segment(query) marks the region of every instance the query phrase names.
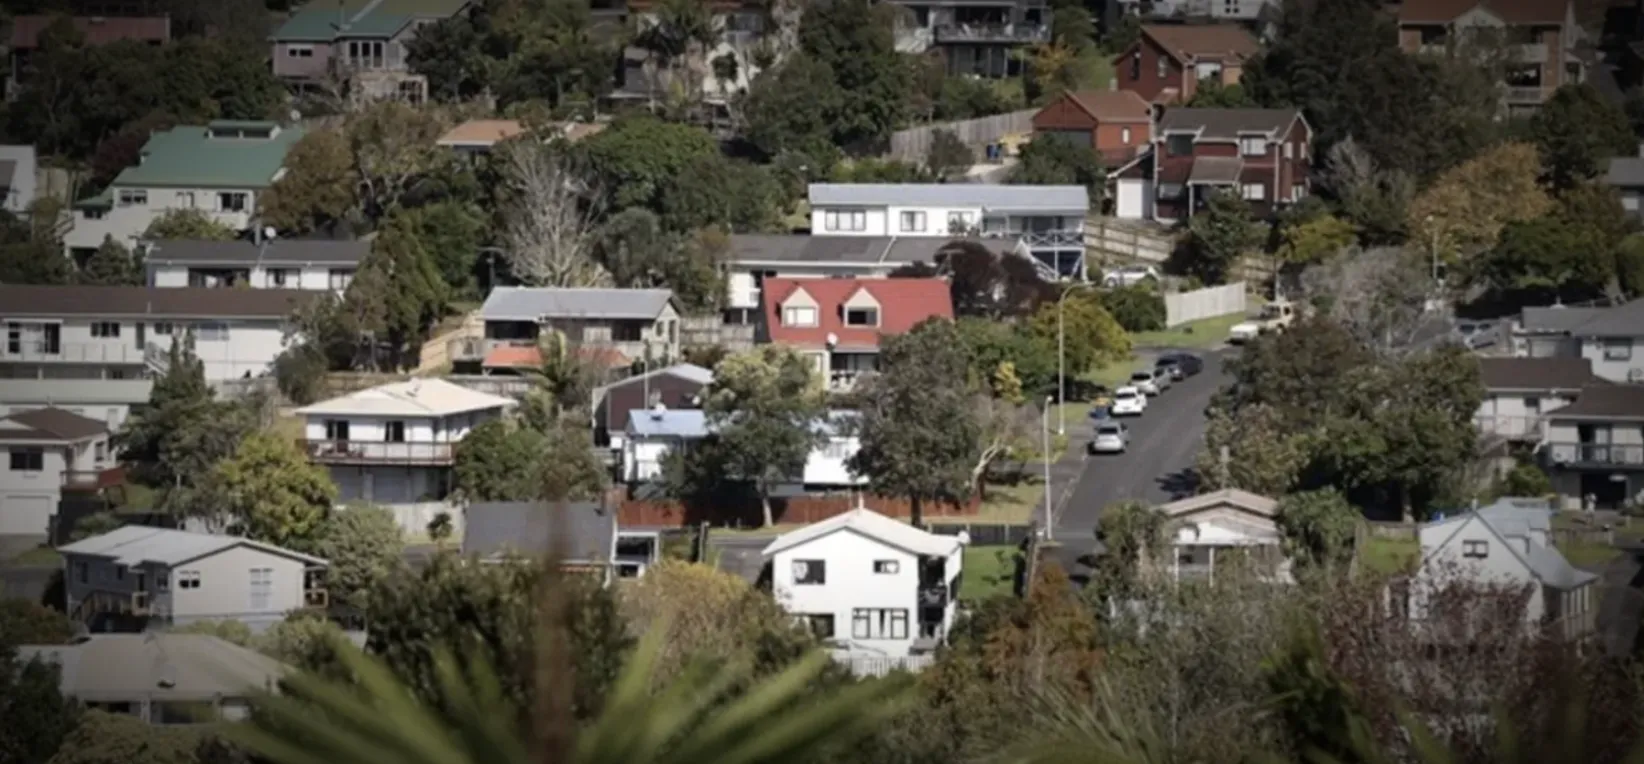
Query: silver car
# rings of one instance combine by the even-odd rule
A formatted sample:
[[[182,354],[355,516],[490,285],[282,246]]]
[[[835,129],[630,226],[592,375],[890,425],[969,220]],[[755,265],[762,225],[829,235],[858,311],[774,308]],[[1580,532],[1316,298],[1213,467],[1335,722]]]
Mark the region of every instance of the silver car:
[[[1157,396],[1170,386],[1170,376],[1168,372],[1162,372],[1151,370],[1140,370],[1133,373],[1130,379],[1130,385],[1135,387],[1145,394],[1151,396]]]
[[[1110,453],[1123,453],[1127,450],[1129,437],[1128,429],[1122,423],[1112,422],[1104,422],[1096,425],[1094,437],[1087,448],[1090,454]]]

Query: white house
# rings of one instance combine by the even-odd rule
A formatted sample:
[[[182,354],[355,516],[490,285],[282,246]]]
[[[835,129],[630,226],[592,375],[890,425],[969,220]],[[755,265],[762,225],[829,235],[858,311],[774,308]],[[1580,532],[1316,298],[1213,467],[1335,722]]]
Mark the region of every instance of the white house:
[[[95,491],[119,480],[114,455],[111,451],[109,429],[103,421],[84,417],[63,409],[45,408],[29,411],[18,411],[0,417],[0,450],[6,453],[5,471],[0,473],[0,534],[47,535],[64,491]]]
[[[199,620],[239,620],[257,632],[283,619],[291,610],[328,605],[322,574],[330,566],[326,560],[249,539],[137,525],[129,525],[57,548],[63,556],[68,614],[95,627],[100,620],[112,623],[128,618],[140,625],[182,625]]]
[[[1441,592],[1457,584],[1473,583],[1502,592],[1524,586],[1529,591],[1525,615],[1527,626],[1550,628],[1562,638],[1580,638],[1593,632],[1597,607],[1597,575],[1573,567],[1551,543],[1551,508],[1541,499],[1505,498],[1487,507],[1471,509],[1424,525],[1419,530],[1422,562],[1409,585],[1409,616],[1417,622],[1438,620],[1429,608],[1441,607]]]
[[[1169,563],[1170,574],[1173,580],[1202,579],[1214,585],[1219,555],[1224,569],[1236,559],[1242,563],[1257,565],[1256,575],[1276,583],[1291,583],[1291,563],[1282,552],[1282,535],[1276,525],[1277,502],[1272,499],[1237,489],[1224,489],[1157,506],[1155,510],[1166,516],[1171,533],[1172,557]]]
[[[964,544],[962,537],[933,534],[861,507],[779,536],[763,550],[775,599],[786,611],[806,622],[815,634],[835,647],[836,655],[860,669],[878,659],[905,659],[929,654],[947,640],[955,618]],[[918,666],[903,660],[901,666]]]
[[[1593,508],[1616,509],[1644,505],[1644,385],[1601,383],[1584,386],[1574,402],[1543,414],[1545,435],[1540,451],[1563,509]]]
[[[139,634],[93,634],[67,645],[19,645],[18,656],[21,661],[38,660],[58,666],[60,693],[87,708],[114,714],[128,715],[154,725],[186,725],[249,719],[253,699],[278,689],[289,668],[269,657],[211,635],[150,632]]]
[[[288,289],[341,292],[347,289],[360,263],[370,251],[370,241],[360,241],[262,239],[260,235],[251,240],[240,239],[227,241],[167,240],[148,242],[144,248],[144,260],[149,286],[168,288],[189,287],[248,287],[254,289]]]
[[[70,255],[86,256],[109,238],[132,249],[154,220],[170,210],[197,210],[238,232],[250,228],[261,194],[283,175],[286,153],[305,133],[301,127],[286,128],[272,122],[244,121],[215,121],[203,126],[181,126],[153,134],[141,151],[138,163],[122,171],[100,195],[75,203],[73,227],[63,238]]]
[[[972,236],[1021,238],[1033,255],[1064,277],[1084,276],[1085,222],[1090,212],[1090,197],[1084,186],[1042,186],[965,183],[941,184],[842,184],[821,183],[809,185],[812,235],[820,236],[911,237],[961,237]]]
[[[165,371],[172,341],[190,331],[208,382],[262,376],[285,347],[288,318],[315,294],[291,290],[242,290],[100,286],[44,286],[0,285],[0,320],[5,332],[0,342],[0,378],[130,380]]]
[[[1480,374],[1486,393],[1475,419],[1481,433],[1513,441],[1540,443],[1544,437],[1545,414],[1573,403],[1584,385],[1599,381],[1593,374],[1590,360],[1583,358],[1479,358]]]
[[[1610,307],[1572,307],[1556,306],[1524,309],[1514,328],[1514,354],[1532,357],[1574,357],[1590,359],[1592,374],[1613,382],[1644,383],[1644,297],[1622,305]]]
[[[708,436],[713,431],[704,411],[659,408],[630,411],[625,435],[620,442],[623,480],[629,483],[652,481],[661,478],[666,454],[674,449],[685,447]],[[782,488],[788,492],[866,485],[866,478],[852,473],[846,465],[860,448],[859,440],[847,423],[856,416],[856,412],[834,411],[816,425],[824,440],[808,455],[801,478]]]
[[[451,472],[456,446],[475,426],[500,417],[518,404],[515,400],[481,392],[438,379],[414,379],[366,389],[297,409],[305,421],[304,446],[312,461],[326,466],[339,491],[339,502],[366,501],[390,507],[407,532],[420,532],[437,513],[449,510],[446,500],[451,490]]]

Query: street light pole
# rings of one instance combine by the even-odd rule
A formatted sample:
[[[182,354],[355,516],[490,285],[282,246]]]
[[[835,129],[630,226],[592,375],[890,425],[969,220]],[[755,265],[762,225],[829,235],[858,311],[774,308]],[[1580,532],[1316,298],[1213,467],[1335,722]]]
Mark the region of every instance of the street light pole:
[[[1045,532],[1046,541],[1054,541],[1054,509],[1052,505],[1053,497],[1051,487],[1049,420],[1049,407],[1052,401],[1047,396],[1042,417],[1042,427],[1044,474]]]

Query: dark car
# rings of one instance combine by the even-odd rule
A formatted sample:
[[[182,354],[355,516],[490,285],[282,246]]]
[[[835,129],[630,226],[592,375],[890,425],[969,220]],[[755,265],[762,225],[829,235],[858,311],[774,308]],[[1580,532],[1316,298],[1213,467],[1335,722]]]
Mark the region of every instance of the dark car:
[[[1171,353],[1160,356],[1156,361],[1155,368],[1162,371],[1168,371],[1173,379],[1178,380],[1201,373],[1203,369],[1203,360],[1197,356],[1186,353]]]

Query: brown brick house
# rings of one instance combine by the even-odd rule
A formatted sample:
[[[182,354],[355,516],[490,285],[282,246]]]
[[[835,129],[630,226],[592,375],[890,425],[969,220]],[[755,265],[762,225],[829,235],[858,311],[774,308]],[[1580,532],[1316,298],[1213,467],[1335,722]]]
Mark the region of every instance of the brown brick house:
[[[1154,200],[1151,218],[1162,221],[1187,221],[1217,190],[1230,190],[1242,194],[1257,217],[1266,218],[1309,194],[1312,130],[1297,109],[1214,109],[1168,108],[1157,124],[1152,156],[1124,170],[1120,180],[1151,177]]]
[[[1113,59],[1119,89],[1134,92],[1149,102],[1161,104],[1190,102],[1201,79],[1214,79],[1224,84],[1235,84],[1239,82],[1245,62],[1261,49],[1258,41],[1242,27],[1231,24],[1160,24],[1143,26],[1137,42]]]
[[[1472,37],[1502,47],[1510,63],[1504,78],[1504,99],[1510,112],[1533,112],[1558,86],[1582,81],[1585,67],[1575,48],[1582,35],[1572,0],[1404,0],[1398,11],[1400,48],[1409,53],[1447,54]]]
[[[1070,141],[1083,148],[1089,148],[1101,155],[1104,168],[1115,168],[1129,161],[1151,144],[1153,114],[1151,106],[1134,92],[1121,90],[1068,92],[1039,111],[1032,120],[1035,139],[1046,136]]]

